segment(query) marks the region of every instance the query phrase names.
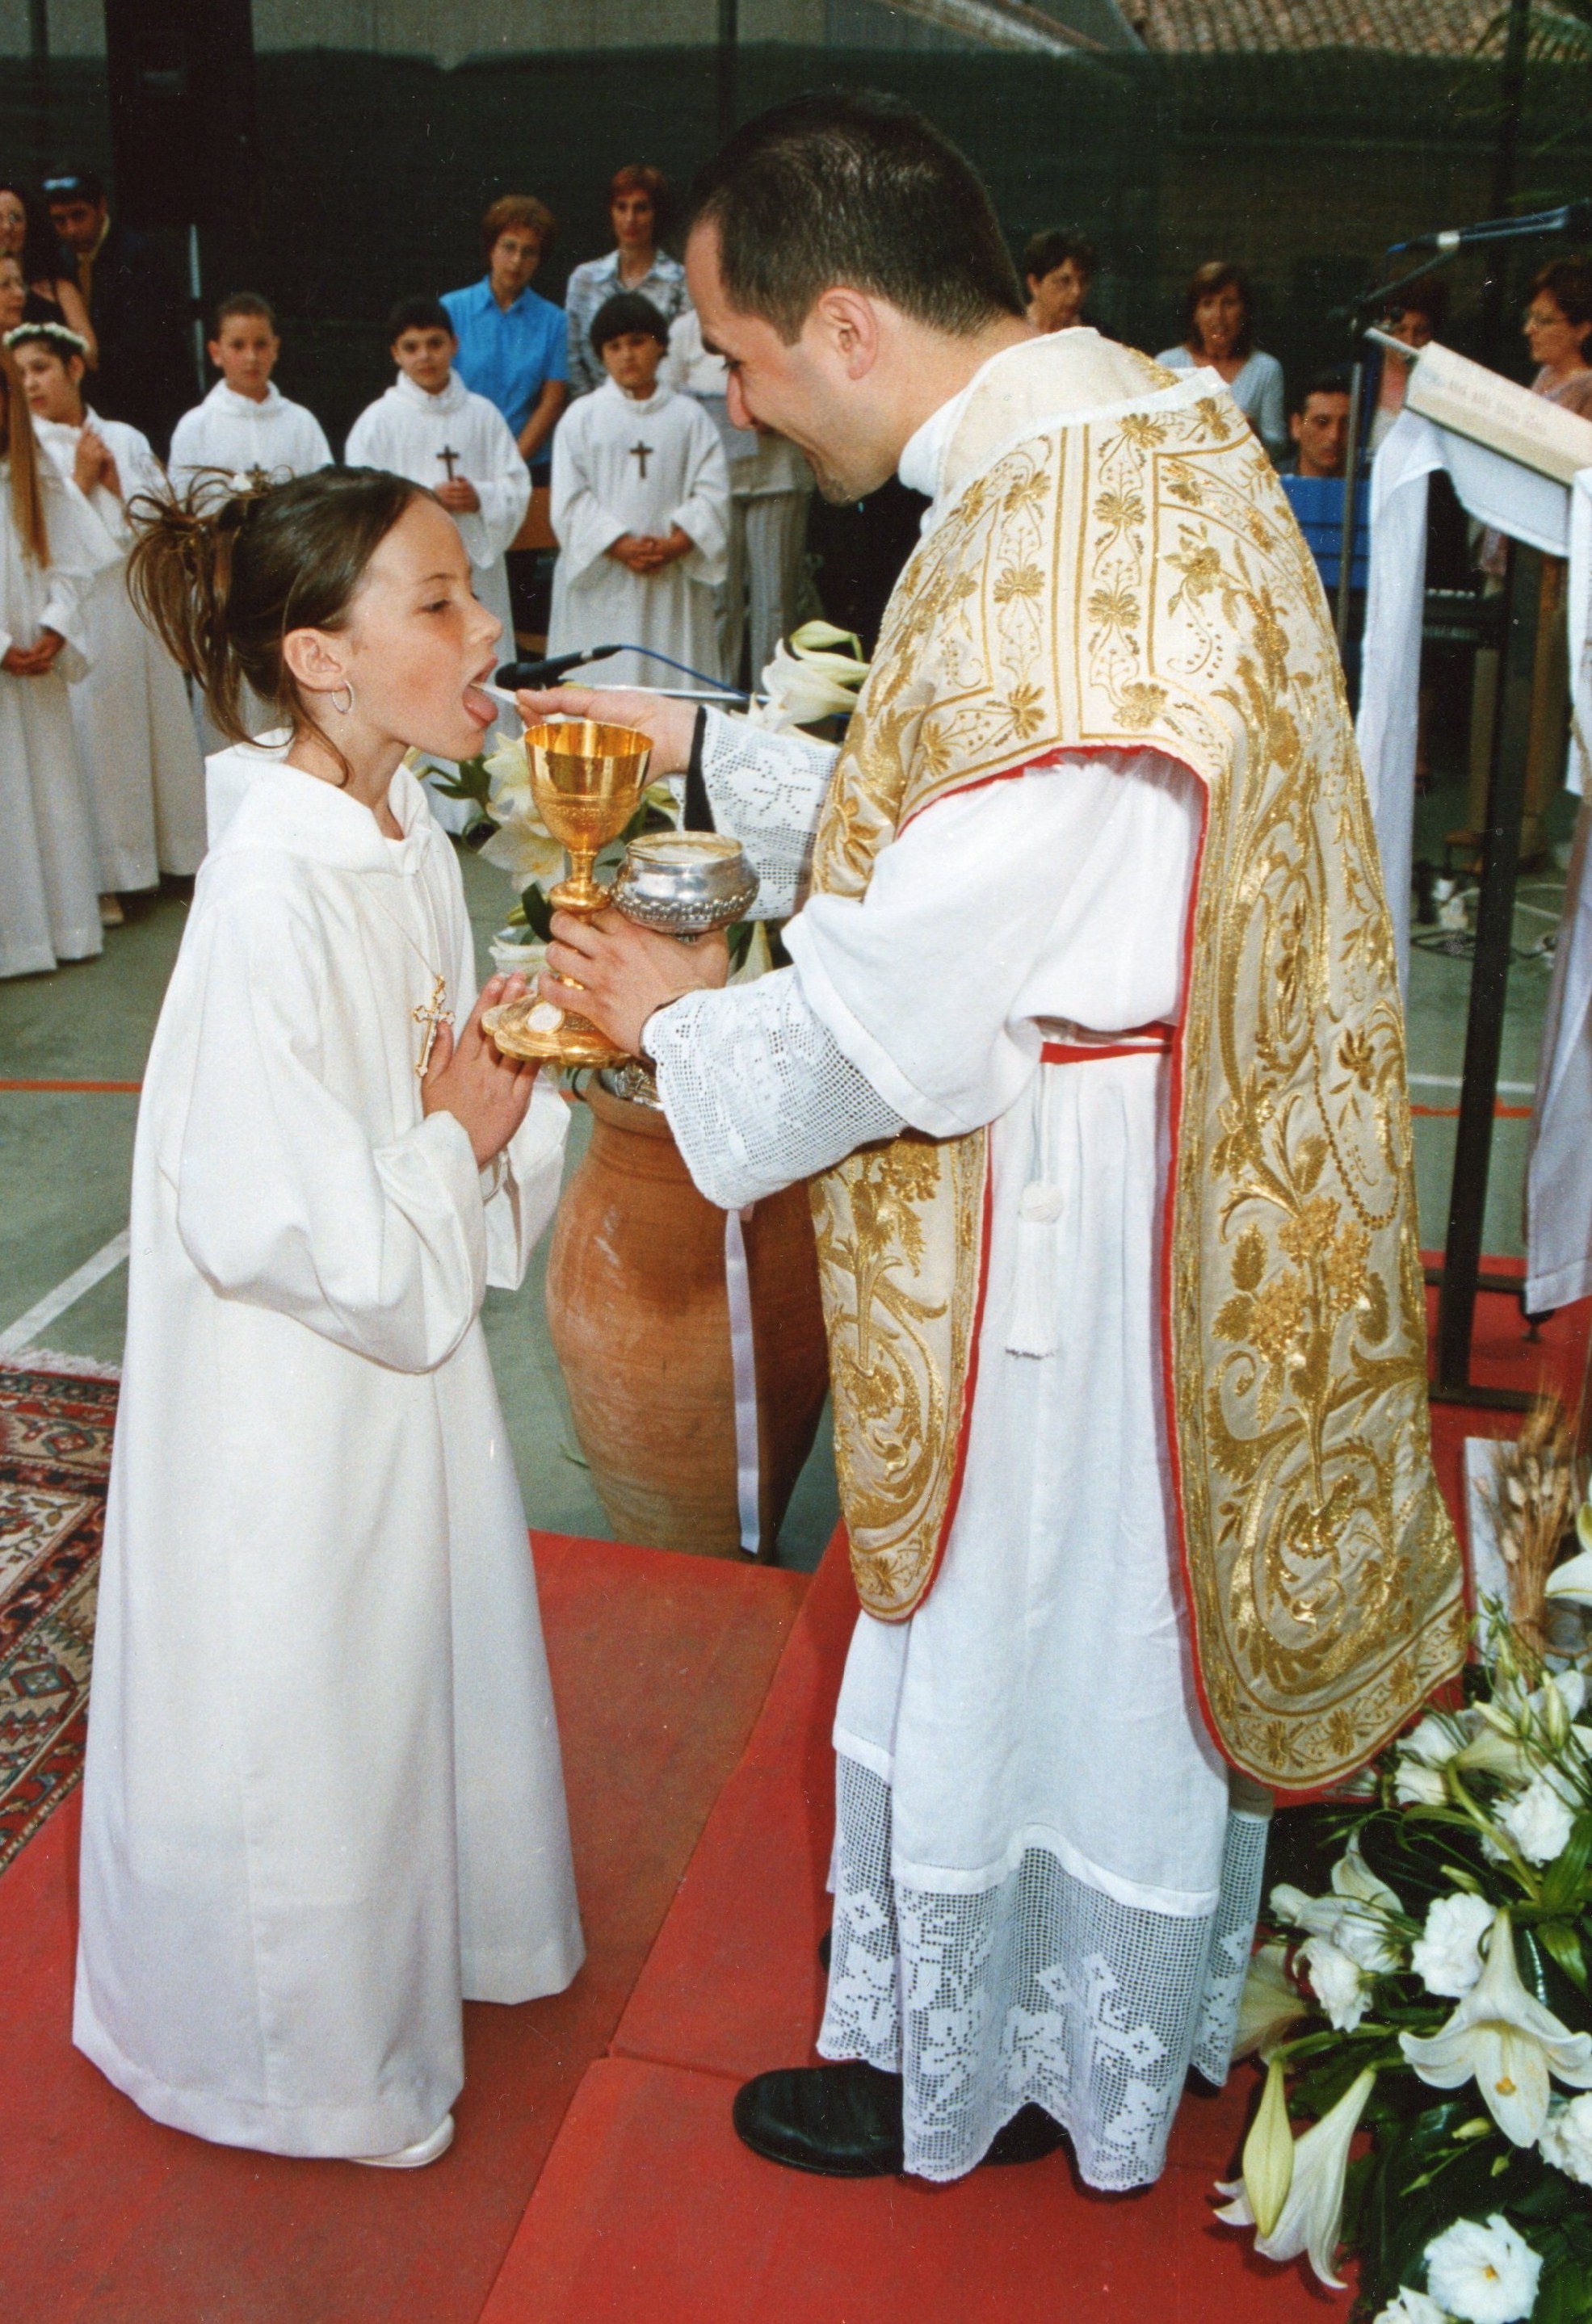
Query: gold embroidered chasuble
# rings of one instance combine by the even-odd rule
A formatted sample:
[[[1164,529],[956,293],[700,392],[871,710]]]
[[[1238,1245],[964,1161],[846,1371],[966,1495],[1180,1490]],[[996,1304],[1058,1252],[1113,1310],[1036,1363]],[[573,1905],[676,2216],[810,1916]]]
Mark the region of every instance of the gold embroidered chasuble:
[[[1173,1054],[1173,1144],[1163,1259],[1163,1358],[1182,1554],[1204,1711],[1226,1757],[1268,1786],[1313,1789],[1359,1766],[1461,1660],[1466,1635],[1458,1550],[1431,1467],[1411,1133],[1393,940],[1334,639],[1319,579],[1271,464],[1231,401],[1198,374],[1178,381],[1141,356],[1074,332],[1009,354],[976,386],[947,449],[941,515],[899,580],[817,835],[814,890],[856,897],[894,833],[931,802],[1064,750],[1157,748],[1199,778],[1206,816],[1189,923],[1182,1023]],[[973,1400],[987,1248],[987,1131],[939,1140],[913,1133],[861,1150],[812,1183],[819,1264],[830,1341],[838,1472],[861,1603],[882,1620],[905,1620],[927,1594],[954,1515]],[[1013,880],[1043,878],[1043,865],[1014,862]]]

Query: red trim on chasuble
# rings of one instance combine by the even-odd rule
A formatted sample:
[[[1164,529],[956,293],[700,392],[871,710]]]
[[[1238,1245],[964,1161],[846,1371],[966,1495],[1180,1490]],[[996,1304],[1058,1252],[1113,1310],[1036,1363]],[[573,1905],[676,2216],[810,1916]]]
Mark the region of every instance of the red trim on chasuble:
[[[1207,1732],[1226,1762],[1238,1766],[1225,1745],[1206,1690],[1199,1646],[1199,1628],[1184,1516],[1182,1462],[1174,1370],[1172,1296],[1172,1262],[1182,1102],[1187,999],[1190,987],[1196,919],[1209,821],[1209,789],[1193,769],[1185,769],[1199,784],[1201,808],[1200,831],[1191,880],[1184,936],[1181,999],[1184,1005],[1174,1032],[1170,1061],[1168,1173],[1162,1213],[1162,1245],[1159,1261],[1163,1420],[1169,1454],[1177,1550],[1188,1618],[1193,1683]]]

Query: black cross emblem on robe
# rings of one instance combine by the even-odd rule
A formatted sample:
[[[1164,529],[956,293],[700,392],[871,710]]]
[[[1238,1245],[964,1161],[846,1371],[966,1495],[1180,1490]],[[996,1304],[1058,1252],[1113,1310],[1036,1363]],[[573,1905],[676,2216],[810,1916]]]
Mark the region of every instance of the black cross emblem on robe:
[[[462,457],[453,447],[445,444],[437,456],[445,465],[448,483],[455,481],[455,463]]]
[[[645,481],[647,470],[647,459],[653,455],[653,448],[638,440],[637,446],[630,447],[630,455],[638,458],[641,480]]]

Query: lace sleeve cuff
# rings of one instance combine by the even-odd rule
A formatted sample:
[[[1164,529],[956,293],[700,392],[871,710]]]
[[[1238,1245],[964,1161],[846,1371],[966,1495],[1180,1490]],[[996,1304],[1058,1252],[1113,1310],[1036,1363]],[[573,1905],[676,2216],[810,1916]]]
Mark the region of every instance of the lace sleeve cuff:
[[[702,772],[716,828],[739,838],[762,882],[754,917],[785,918],[797,909],[805,891],[814,834],[837,755],[836,750],[797,734],[775,734],[711,710],[707,716],[702,752]]]
[[[860,1146],[897,1134],[903,1121],[840,1051],[805,1001],[793,971],[780,971],[744,986],[690,995],[655,1013],[645,1031],[664,1110],[693,1180],[707,1199],[725,1209],[738,1208],[833,1165]]]

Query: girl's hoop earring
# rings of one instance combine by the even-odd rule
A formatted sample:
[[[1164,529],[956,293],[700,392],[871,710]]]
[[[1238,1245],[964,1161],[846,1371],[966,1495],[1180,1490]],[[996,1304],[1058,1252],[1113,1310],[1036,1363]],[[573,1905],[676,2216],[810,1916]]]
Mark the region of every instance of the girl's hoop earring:
[[[329,697],[332,707],[340,715],[346,716],[352,714],[356,706],[356,696],[351,683],[347,683],[340,688],[332,690]],[[339,693],[347,695],[347,701],[342,701],[338,699]]]

